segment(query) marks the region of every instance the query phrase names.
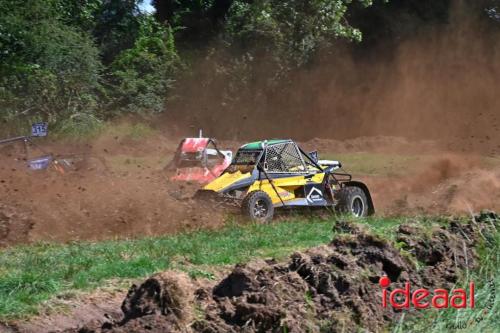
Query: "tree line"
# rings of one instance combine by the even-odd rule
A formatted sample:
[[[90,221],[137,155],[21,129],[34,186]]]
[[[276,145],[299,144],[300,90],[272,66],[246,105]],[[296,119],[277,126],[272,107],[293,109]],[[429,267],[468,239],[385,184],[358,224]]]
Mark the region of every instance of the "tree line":
[[[62,131],[66,130],[92,128],[101,121],[128,114],[134,114],[146,116],[170,111],[170,104],[174,105],[185,98],[185,87],[180,82],[196,82],[198,91],[209,90],[204,94],[215,94],[210,88],[211,83],[217,82],[217,100],[223,105],[236,105],[245,94],[255,95],[256,85],[261,89],[279,89],[294,69],[310,67],[319,51],[332,50],[340,40],[366,45],[369,41],[413,31],[415,22],[446,22],[451,0],[351,0],[154,0],[155,13],[141,13],[139,0],[1,0],[0,5],[0,118],[4,124],[37,120],[48,121]],[[497,1],[481,1],[481,6],[490,18],[498,20]],[[204,68],[201,74],[196,66],[203,59]]]

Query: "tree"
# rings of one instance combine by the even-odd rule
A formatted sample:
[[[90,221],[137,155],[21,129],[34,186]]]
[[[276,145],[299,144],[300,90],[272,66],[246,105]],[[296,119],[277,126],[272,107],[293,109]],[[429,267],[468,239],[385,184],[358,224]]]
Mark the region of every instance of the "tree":
[[[167,23],[177,31],[177,35],[180,42],[188,41],[191,46],[194,43],[206,42],[217,35],[224,27],[226,16],[234,0],[154,0],[153,4],[156,9],[156,16],[159,22]]]
[[[78,112],[90,112],[96,109],[97,92],[100,88],[99,82],[100,64],[98,51],[91,38],[79,29],[63,24],[58,9],[58,2],[37,0],[27,1],[7,0],[1,3],[0,20],[0,41],[3,50],[0,65],[0,106],[4,117],[40,117],[55,122]]]
[[[175,46],[172,29],[156,22],[153,17],[146,15],[140,17],[140,24],[139,35],[132,48],[124,50],[119,54],[111,65],[110,84],[113,87],[110,100],[112,109],[128,112],[160,112],[164,110],[164,104],[168,91],[174,82],[173,78],[180,63]]]
[[[7,120],[24,119],[28,121],[35,119],[43,119],[62,126],[66,130],[94,123],[100,118],[109,118],[121,112],[158,112],[164,109],[165,97],[172,84],[174,75],[179,62],[172,32],[169,27],[155,22],[154,17],[140,13],[136,0],[83,0],[75,1],[53,0],[3,0],[0,5],[0,117]]]
[[[287,69],[306,64],[320,47],[329,44],[337,38],[345,38],[361,42],[362,37],[359,30],[350,26],[345,17],[350,1],[340,0],[315,0],[311,1],[295,0],[286,1],[274,0],[258,0],[253,2],[239,1],[234,1],[228,14],[227,31],[230,42],[242,47],[257,49],[266,56],[270,55],[279,62],[279,67]],[[365,6],[371,5],[371,0],[359,1]]]
[[[121,51],[132,47],[139,35],[140,24],[138,4],[138,0],[104,0],[95,14],[95,25],[92,32],[101,51],[104,64],[110,64]]]

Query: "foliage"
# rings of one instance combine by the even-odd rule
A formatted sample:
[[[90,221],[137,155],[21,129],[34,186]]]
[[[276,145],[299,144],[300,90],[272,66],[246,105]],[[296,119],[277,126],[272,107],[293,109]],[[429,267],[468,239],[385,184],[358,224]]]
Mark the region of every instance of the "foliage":
[[[216,39],[222,41],[220,53],[228,52],[229,57],[220,57],[222,61],[213,67],[215,80],[222,80],[224,88],[220,91],[225,99],[236,103],[239,95],[255,88],[255,62],[270,59],[263,89],[269,84],[274,85],[292,69],[303,66],[310,62],[317,50],[338,38],[361,40],[360,32],[349,25],[345,19],[350,0],[281,1],[273,0],[246,1],[242,0],[200,0],[155,1],[158,11],[156,16],[140,13],[137,0],[88,0],[76,1],[54,0],[5,0],[0,3],[0,100],[1,118],[8,123],[41,119],[54,123],[64,133],[85,133],[102,120],[126,113],[157,113],[165,110],[165,102],[173,89],[176,77],[187,69],[182,63],[176,45],[178,39],[185,46],[196,41]],[[370,0],[357,0],[365,6],[370,4]]]
[[[69,139],[77,141],[87,139],[100,133],[100,131],[103,127],[103,122],[93,114],[88,112],[86,113],[75,113],[59,122],[54,130],[56,138],[60,138]]]
[[[76,112],[90,112],[96,109],[97,102],[96,93],[99,89],[99,72],[101,67],[98,57],[98,51],[89,37],[77,29],[63,24],[52,16],[57,9],[55,1],[48,2],[37,0],[22,2],[12,0],[3,2],[0,14],[0,36],[7,36],[2,41],[3,52],[0,64],[0,106],[4,117],[31,116],[39,116],[54,123]]]
[[[207,65],[203,69],[203,77],[197,78],[199,95],[188,108],[193,110],[200,104],[219,102],[221,112],[226,117],[232,117],[230,110],[240,110],[240,113],[255,112],[259,109],[266,110],[266,103],[270,95],[275,95],[286,88],[294,71],[305,69],[312,65],[321,50],[333,50],[339,39],[350,41],[362,41],[361,32],[349,24],[347,20],[348,9],[354,4],[349,0],[318,0],[310,1],[292,0],[288,1],[270,0],[258,0],[254,1],[236,0],[231,3],[226,16],[226,21],[223,29],[211,46],[205,57]],[[369,6],[372,1],[355,1],[355,3],[363,7]],[[211,116],[202,114],[199,118],[208,120]],[[205,87],[217,87],[205,92]],[[246,106],[252,106],[247,110],[241,110]]]
[[[109,119],[125,113],[158,113],[167,109],[165,105],[171,95],[179,96],[188,105],[190,96],[186,96],[184,88],[173,92],[180,78],[199,85],[190,89],[200,92],[195,105],[186,106],[193,110],[206,101],[218,101],[224,112],[246,105],[260,106],[268,96],[286,87],[295,69],[306,69],[313,64],[318,54],[332,54],[338,46],[338,40],[359,42],[365,40],[364,45],[370,45],[376,40],[387,39],[396,43],[401,36],[411,36],[419,26],[448,22],[452,6],[450,0],[405,0],[399,1],[373,0],[192,0],[152,1],[158,12],[153,15],[141,13],[138,4],[143,0],[29,0],[2,0],[0,6],[0,119],[9,123],[43,119],[53,123],[80,126],[74,119]],[[498,21],[498,0],[465,1],[475,14],[481,13],[491,23]],[[192,71],[200,58],[207,60],[201,73]]]
[[[119,112],[162,112],[165,98],[172,85],[175,68],[179,63],[171,28],[157,23],[153,17],[139,12],[136,0],[87,0],[83,1],[43,0],[22,1],[18,0],[8,0],[0,2],[0,119],[10,124],[42,119],[53,123],[63,133],[82,133],[91,132],[101,119],[109,118]]]
[[[119,54],[111,65],[111,78],[110,82],[113,86],[111,101],[112,105],[111,109],[127,111],[144,110],[155,112],[161,112],[164,108],[163,104],[166,93],[172,86],[174,77],[179,61],[171,28],[160,25],[150,16],[142,17],[140,33],[133,47],[125,50]]]
[[[154,0],[153,3],[156,8],[156,17],[161,22],[167,22],[178,31],[177,37],[181,40],[186,41],[185,45],[194,44],[198,42],[206,42],[223,29],[228,12],[233,0],[177,0],[173,1]]]
[[[239,1],[234,1],[229,12],[227,30],[232,42],[236,42],[245,47],[256,47],[266,56],[270,54],[286,68],[302,65],[310,61],[315,52],[322,46],[329,44],[338,37],[359,41],[362,39],[360,31],[350,26],[347,22],[345,17],[350,1],[338,0],[319,0],[309,1],[293,0],[289,1],[269,0],[260,0],[251,2]],[[364,0],[362,5],[369,6],[371,1]]]
[[[139,36],[139,32],[141,28],[141,18],[137,6],[137,0],[108,0],[103,2],[94,16],[94,22],[95,26],[92,32],[102,53],[102,60],[106,65],[112,62],[121,51],[132,47]]]

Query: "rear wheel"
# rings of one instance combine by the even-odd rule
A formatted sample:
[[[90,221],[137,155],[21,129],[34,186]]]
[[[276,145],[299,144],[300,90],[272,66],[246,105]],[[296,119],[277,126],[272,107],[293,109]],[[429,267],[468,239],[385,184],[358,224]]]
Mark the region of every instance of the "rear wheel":
[[[248,194],[244,199],[242,203],[242,210],[244,215],[248,216],[251,220],[263,223],[266,223],[272,220],[274,213],[274,207],[271,199],[268,194],[262,191],[255,191]]]
[[[364,217],[368,216],[369,212],[369,206],[366,194],[360,187],[349,186],[345,187],[338,192],[336,196],[338,201],[337,207],[337,211],[343,213],[350,214],[357,217]]]

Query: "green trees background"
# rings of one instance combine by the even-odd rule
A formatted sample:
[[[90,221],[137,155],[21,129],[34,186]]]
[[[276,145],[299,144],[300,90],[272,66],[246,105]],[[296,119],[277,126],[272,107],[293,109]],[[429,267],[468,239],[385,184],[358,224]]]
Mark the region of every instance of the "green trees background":
[[[208,94],[220,104],[236,106],[244,96],[255,95],[257,90],[276,89],[286,83],[292,71],[309,67],[319,52],[333,49],[342,40],[362,44],[363,39],[374,40],[412,32],[423,22],[445,22],[452,0],[395,0],[391,1],[349,0],[153,0],[157,12],[150,14],[141,12],[138,0],[1,0],[0,5],[0,119],[6,124],[44,119],[63,130],[93,126],[100,121],[126,114],[150,115],[170,111],[170,106],[190,97],[183,82],[194,82],[199,94]],[[481,0],[480,8],[491,20],[498,20],[498,2],[493,0]],[[204,60],[201,72],[199,67],[200,59]]]
[[[47,120],[60,128],[69,130],[73,127],[92,127],[96,122],[129,112],[138,113],[160,112],[177,71],[181,66],[171,26],[159,23],[153,16],[140,12],[136,0],[2,0],[0,4],[0,116],[4,122],[40,119]]]

